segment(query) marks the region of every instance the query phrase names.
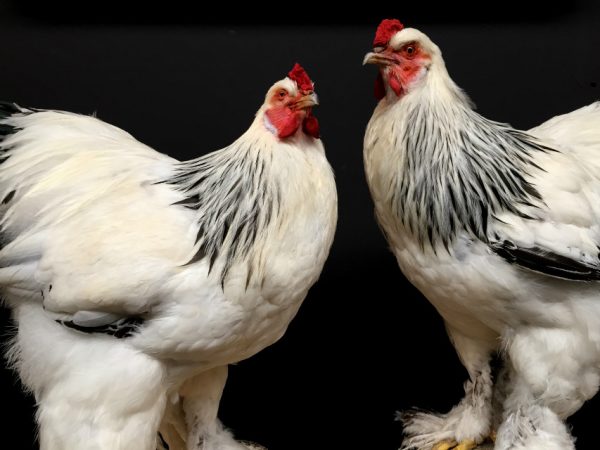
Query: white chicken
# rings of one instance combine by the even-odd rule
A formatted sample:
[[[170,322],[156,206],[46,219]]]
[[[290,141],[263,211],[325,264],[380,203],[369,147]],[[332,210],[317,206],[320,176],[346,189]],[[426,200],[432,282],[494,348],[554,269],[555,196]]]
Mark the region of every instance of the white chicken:
[[[563,422],[597,392],[600,379],[600,170],[600,102],[552,119],[528,132],[486,119],[474,111],[468,98],[449,77],[439,48],[423,33],[390,19],[380,23],[372,50],[363,61],[380,67],[375,91],[380,100],[367,127],[364,143],[365,169],[378,220],[405,276],[425,295],[443,317],[449,336],[470,376],[464,399],[447,414],[408,413],[403,416],[405,434],[402,449],[469,450],[497,431],[495,450],[574,450],[574,440]],[[504,369],[493,381],[489,361],[494,352],[500,352]]]
[[[237,450],[245,448],[217,420],[217,410],[227,375],[227,365],[247,358],[280,339],[321,271],[333,239],[337,216],[337,198],[333,174],[324,152],[312,107],[318,103],[311,79],[299,65],[272,86],[249,129],[229,147],[183,163],[148,148],[127,133],[96,118],[57,111],[30,109],[7,103],[0,104],[0,185],[1,211],[0,291],[18,326],[10,356],[25,385],[34,393],[38,406],[39,441],[42,450],[154,450],[158,448],[197,450]]]

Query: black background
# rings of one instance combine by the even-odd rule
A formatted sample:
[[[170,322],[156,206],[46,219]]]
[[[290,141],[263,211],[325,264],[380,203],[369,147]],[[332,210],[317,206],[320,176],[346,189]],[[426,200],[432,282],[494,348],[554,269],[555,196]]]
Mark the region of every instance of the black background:
[[[375,103],[373,96],[374,67],[361,67],[363,55],[369,50],[376,26],[383,17],[395,17],[427,33],[442,49],[451,77],[469,93],[483,115],[524,129],[598,99],[600,90],[600,7],[580,1],[554,7],[544,2],[501,2],[478,7],[450,2],[441,7],[426,3],[377,8],[374,4],[351,6],[335,12],[320,12],[316,4],[261,4],[262,10],[239,9],[229,4],[211,5],[212,10],[197,14],[192,7],[172,1],[155,7],[146,4],[129,12],[121,3],[83,2],[78,6],[51,2],[43,5],[0,2],[0,98],[25,105],[97,114],[99,118],[123,128],[154,148],[183,160],[226,146],[246,130],[271,83],[283,77],[296,61],[301,62],[315,81],[322,105],[316,110],[329,159],[335,171],[340,199],[338,232],[326,267],[282,341],[232,368],[221,407],[221,419],[239,438],[257,441],[273,450],[358,448],[392,450],[401,444],[401,426],[393,420],[395,411],[414,406],[445,411],[459,400],[466,375],[446,337],[441,320],[431,306],[403,278],[376,225],[362,167],[362,135]],[[0,378],[1,448],[34,449],[33,400],[23,395],[14,374],[5,368]],[[580,449],[598,449],[596,433],[600,399],[591,400],[571,419]],[[8,313],[3,311],[2,329],[9,333]]]

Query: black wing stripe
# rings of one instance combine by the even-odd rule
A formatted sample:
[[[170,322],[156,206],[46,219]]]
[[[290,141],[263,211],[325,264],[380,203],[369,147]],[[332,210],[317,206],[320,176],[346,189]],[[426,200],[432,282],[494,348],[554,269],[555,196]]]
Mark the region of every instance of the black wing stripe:
[[[600,280],[600,267],[595,266],[560,255],[538,247],[522,248],[518,247],[510,241],[505,240],[502,242],[491,243],[490,247],[493,251],[508,262],[539,273],[563,279],[578,281],[596,281]]]
[[[72,321],[67,321],[57,320],[57,322],[69,328],[71,328],[84,333],[100,333],[110,335],[120,339],[129,337],[136,333],[143,323],[143,319],[139,317],[127,317],[110,324],[90,327],[86,327],[76,324]]]

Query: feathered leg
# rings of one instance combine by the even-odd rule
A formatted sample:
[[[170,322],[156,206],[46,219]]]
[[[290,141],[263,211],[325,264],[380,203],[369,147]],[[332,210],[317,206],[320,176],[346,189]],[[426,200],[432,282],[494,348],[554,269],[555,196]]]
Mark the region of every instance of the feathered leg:
[[[121,340],[106,336],[85,335],[58,324],[46,316],[40,306],[23,304],[16,311],[19,328],[12,357],[24,383],[32,390],[38,403],[37,420],[39,427],[40,450],[63,450],[67,449],[88,450],[156,450],[157,431],[165,406],[165,394],[163,386],[164,368],[160,362],[134,349],[126,339]]]
[[[563,421],[580,407],[583,403],[597,392],[599,379],[598,369],[595,362],[596,352],[589,340],[572,329],[527,328],[519,331],[507,339],[508,359],[511,365],[510,390],[504,402],[503,422],[499,429],[495,449],[500,450],[575,450],[574,440]]]
[[[487,437],[491,430],[491,417],[492,381],[490,365],[490,356],[495,346],[494,340],[476,339],[469,338],[455,329],[448,327],[448,331],[461,360],[468,371],[470,378],[465,384],[465,397],[448,414],[438,414],[419,412],[410,412],[400,415],[404,425],[405,438],[400,449],[407,450],[445,450],[449,449],[468,450],[473,448]]]
[[[539,403],[531,394],[531,390],[522,379],[516,378],[514,383],[512,392],[507,398],[505,403],[509,405],[505,412],[504,419],[498,430],[495,450],[575,450],[574,441],[565,424],[552,409]]]
[[[167,402],[162,422],[159,431],[157,450],[187,450],[187,446],[186,442],[188,435],[187,430],[187,426],[180,397],[178,393],[173,393],[167,396]]]
[[[232,436],[223,426],[217,417],[218,408],[222,393],[226,382],[228,369],[226,365],[202,373],[185,382],[180,391],[188,431],[187,444],[187,450],[238,450],[259,449],[260,447],[250,444],[244,444],[236,441]]]

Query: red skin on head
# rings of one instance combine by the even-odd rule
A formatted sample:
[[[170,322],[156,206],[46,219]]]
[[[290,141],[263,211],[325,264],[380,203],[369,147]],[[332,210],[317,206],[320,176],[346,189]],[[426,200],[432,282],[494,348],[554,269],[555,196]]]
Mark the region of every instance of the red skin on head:
[[[425,65],[430,61],[430,56],[421,49],[417,43],[409,43],[393,54],[401,64],[392,64],[388,70],[388,82],[391,88],[398,97],[401,97],[410,86],[421,74]],[[412,52],[407,51],[412,47]]]
[[[403,91],[402,82],[400,81],[401,79],[396,72],[392,69],[390,72],[388,79],[388,82],[390,86],[396,95],[399,97],[402,95]]]
[[[294,134],[301,125],[304,132],[316,139],[320,139],[320,130],[318,121],[311,111],[301,112],[303,111],[294,111],[286,106],[281,107],[273,107],[268,109],[265,114],[277,131],[278,138],[285,138]]]
[[[403,29],[404,25],[397,19],[385,19],[378,25],[373,43],[373,47],[387,47],[391,39],[395,34]],[[382,74],[380,72],[375,80],[374,94],[377,100],[380,100],[386,96],[385,86]],[[389,84],[397,95],[400,95],[397,89],[401,90],[401,86],[398,80],[394,80],[394,85]]]
[[[318,121],[316,117],[312,115],[312,111],[309,111],[303,123],[303,131],[307,134],[311,136],[316,139],[320,139],[320,130]]]
[[[387,82],[394,93],[399,97],[403,96],[407,87],[416,79],[420,72],[423,65],[429,58],[424,55],[420,57],[412,59],[403,59],[400,65],[392,65],[384,69],[387,76]],[[375,96],[379,101],[386,96],[384,77],[381,69],[375,82]]]
[[[303,96],[312,93],[314,89],[314,84],[304,69],[297,62],[288,74],[288,78],[295,82],[298,88],[299,92],[296,98],[285,102],[278,101],[277,92],[271,102],[275,104],[264,113],[270,122],[277,131],[278,138],[285,138],[294,134],[302,125],[302,130],[307,134],[317,139],[320,138],[319,125],[318,120],[314,116],[310,108],[302,110],[294,110],[289,106]]]
[[[384,76],[386,77],[388,84],[394,93],[399,97],[403,96],[406,90],[415,80],[420,74],[424,65],[429,61],[430,57],[415,43],[409,43],[397,51],[389,47],[389,42],[395,34],[404,28],[403,24],[399,21],[395,19],[385,19],[379,24],[374,41],[374,47],[384,47],[383,53],[395,60],[397,64],[391,64],[385,68],[381,68],[375,82],[374,94],[377,100],[384,98],[386,94]],[[412,50],[409,52],[409,46]]]
[[[314,84],[306,72],[297,62],[292,69],[288,74],[288,78],[296,82],[297,85],[300,91],[313,91],[314,87]]]
[[[381,72],[379,72],[375,81],[374,94],[377,100],[380,100],[385,97],[386,93],[385,88],[385,84]]]
[[[276,128],[278,137],[281,138],[285,138],[294,134],[301,124],[302,120],[298,111],[292,111],[288,106],[283,106],[281,107],[275,107],[268,109],[265,113],[272,125]]]
[[[386,47],[391,39],[397,32],[402,30],[404,26],[399,20],[395,19],[384,19],[378,26],[373,44],[373,47]]]

